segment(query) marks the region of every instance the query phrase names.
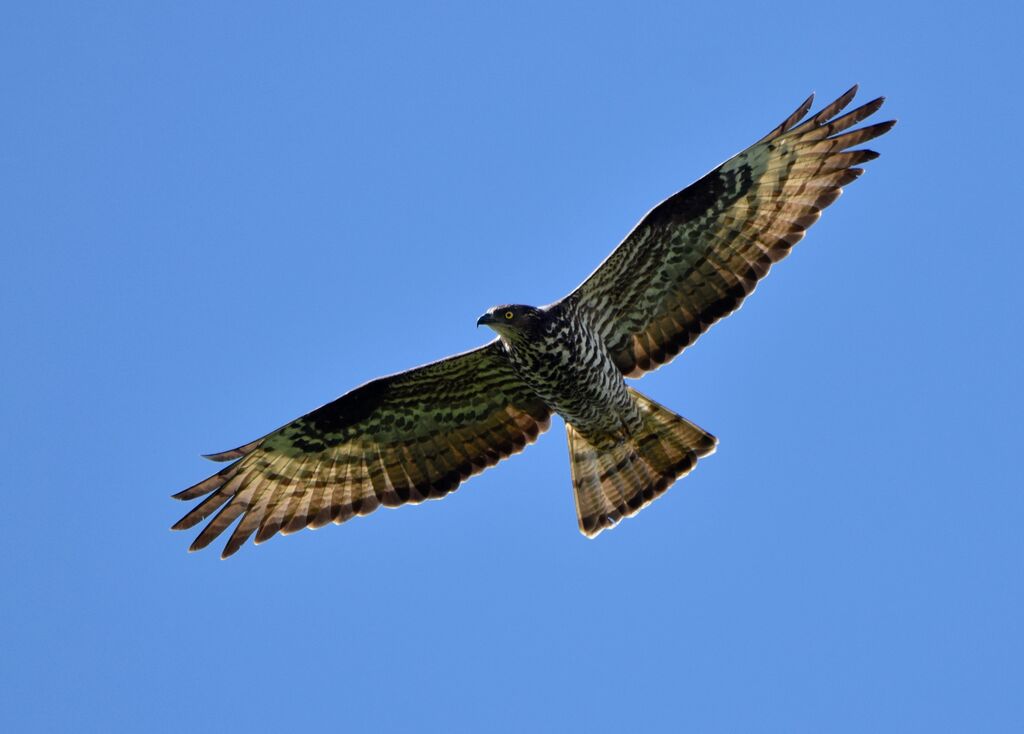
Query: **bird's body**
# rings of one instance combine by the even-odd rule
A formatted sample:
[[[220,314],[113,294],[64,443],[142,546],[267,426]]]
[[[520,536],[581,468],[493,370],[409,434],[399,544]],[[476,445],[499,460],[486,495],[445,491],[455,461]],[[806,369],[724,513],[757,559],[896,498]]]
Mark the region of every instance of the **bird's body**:
[[[521,334],[501,335],[502,345],[515,372],[535,395],[589,441],[600,446],[613,446],[641,428],[642,418],[638,407],[628,391],[621,372],[611,358],[600,336],[594,332],[572,303],[564,301],[548,307],[533,309],[537,315],[536,324]],[[500,314],[511,307],[499,306],[492,310]],[[529,307],[513,306],[515,310]]]
[[[444,497],[464,480],[525,447],[549,426],[551,413],[560,413],[566,423],[579,529],[590,538],[641,510],[716,448],[715,437],[624,384],[624,377],[637,377],[672,360],[718,320],[733,311],[848,185],[864,171],[856,166],[878,156],[873,151],[849,149],[889,131],[894,121],[851,129],[882,107],[881,97],[840,116],[857,91],[855,87],[806,120],[813,96],[766,136],[651,210],[602,264],[580,286],[558,302],[543,308],[517,305],[494,307],[478,320],[498,333],[499,339],[474,350],[370,382],[252,442],[208,458],[235,463],[174,496],[182,501],[206,497],[172,527],[185,530],[216,513],[190,547],[201,549],[237,521],[222,555],[232,555],[254,534],[257,544],[277,534],[342,522],[377,509]]]

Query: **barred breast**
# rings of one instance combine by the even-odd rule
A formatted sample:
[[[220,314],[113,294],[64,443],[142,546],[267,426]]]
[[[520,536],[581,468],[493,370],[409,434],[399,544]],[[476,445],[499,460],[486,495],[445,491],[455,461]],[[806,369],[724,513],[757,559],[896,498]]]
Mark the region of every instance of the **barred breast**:
[[[563,302],[550,307],[538,329],[528,338],[505,343],[511,364],[524,382],[552,409],[559,414],[594,446],[613,446],[642,426],[642,417],[627,390],[622,375],[602,341],[572,304]]]

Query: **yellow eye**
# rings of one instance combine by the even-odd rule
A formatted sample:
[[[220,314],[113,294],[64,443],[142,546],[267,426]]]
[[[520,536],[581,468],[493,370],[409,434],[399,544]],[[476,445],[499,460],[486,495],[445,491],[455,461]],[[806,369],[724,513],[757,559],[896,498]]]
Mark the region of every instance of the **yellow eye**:
[[[511,320],[515,317],[513,311],[509,310],[507,311],[506,311],[504,315],[506,319],[507,320]]]

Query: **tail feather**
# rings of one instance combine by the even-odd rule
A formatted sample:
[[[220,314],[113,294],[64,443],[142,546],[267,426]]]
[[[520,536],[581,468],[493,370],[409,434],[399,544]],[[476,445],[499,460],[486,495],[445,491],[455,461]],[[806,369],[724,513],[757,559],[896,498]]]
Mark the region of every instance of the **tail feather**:
[[[568,423],[567,428],[573,484],[580,531],[588,537],[594,537],[605,529],[615,526],[622,518],[634,515],[667,490],[673,482],[693,469],[698,459],[713,453],[717,444],[715,437],[671,411],[630,388],[631,393],[645,418],[642,431],[612,448],[599,448],[589,443]]]

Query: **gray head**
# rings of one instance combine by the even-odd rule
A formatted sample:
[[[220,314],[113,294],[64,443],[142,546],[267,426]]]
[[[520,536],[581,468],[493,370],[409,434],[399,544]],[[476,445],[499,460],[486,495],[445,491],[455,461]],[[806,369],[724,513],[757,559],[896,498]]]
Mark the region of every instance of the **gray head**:
[[[534,307],[518,304],[508,304],[493,307],[483,314],[477,321],[477,326],[486,325],[504,338],[511,340],[532,334],[541,321],[545,311]]]

